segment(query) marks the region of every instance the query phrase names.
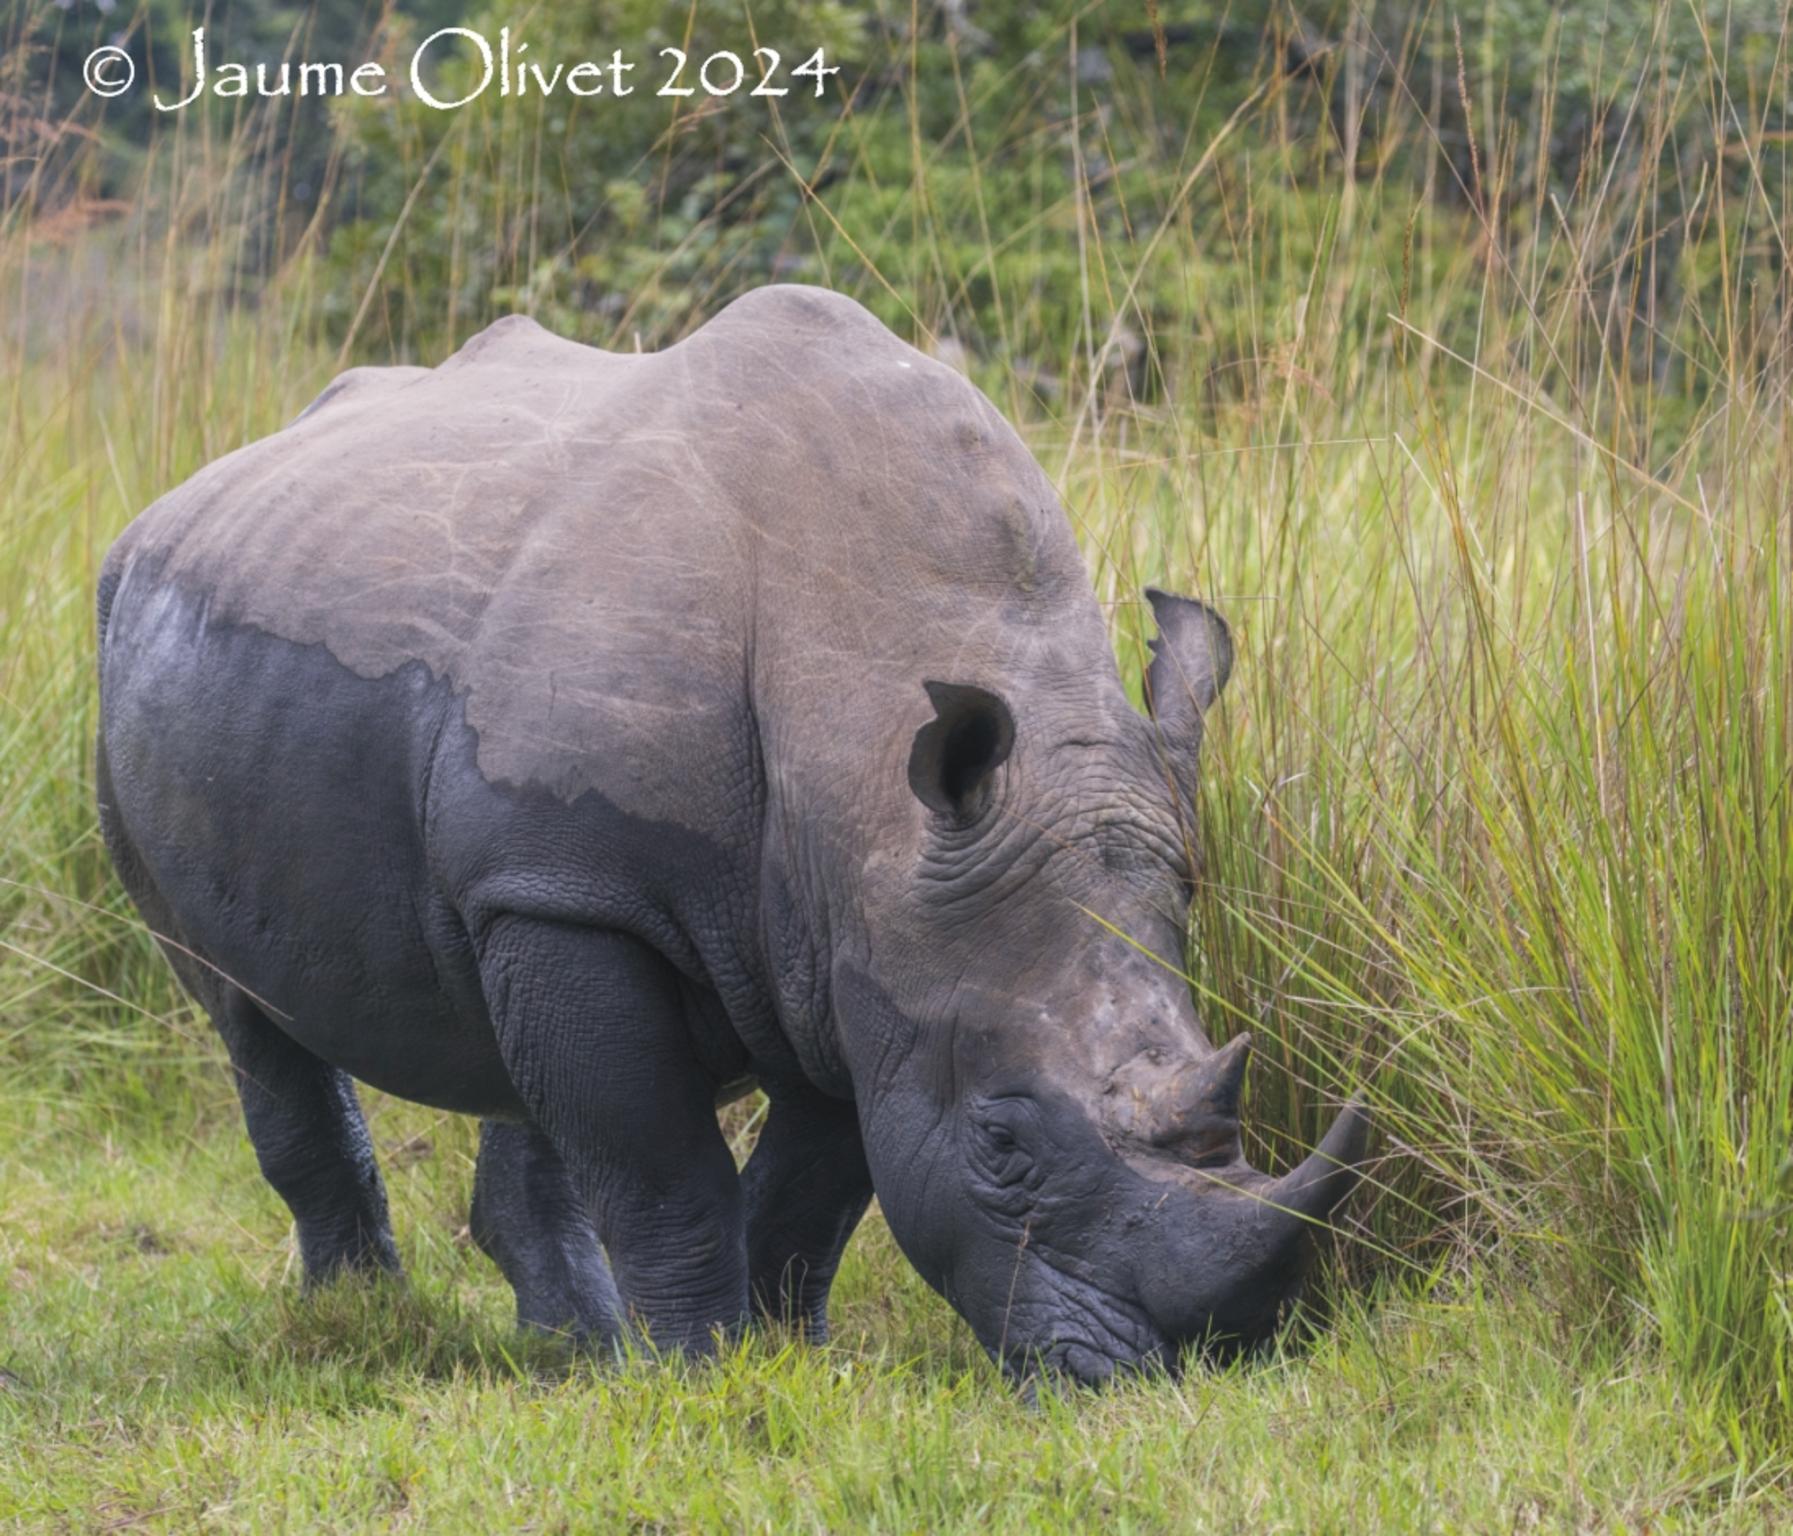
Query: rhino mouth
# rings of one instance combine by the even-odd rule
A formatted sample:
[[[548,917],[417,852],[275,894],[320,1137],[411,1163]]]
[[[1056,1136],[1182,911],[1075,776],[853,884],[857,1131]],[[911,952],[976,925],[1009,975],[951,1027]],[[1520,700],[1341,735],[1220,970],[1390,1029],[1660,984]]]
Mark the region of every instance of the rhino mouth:
[[[1000,1362],[1004,1375],[1013,1383],[1030,1391],[1043,1379],[1099,1388],[1130,1377],[1164,1376],[1176,1381],[1188,1370],[1204,1366],[1222,1368],[1241,1358],[1250,1358],[1262,1351],[1276,1331],[1274,1327],[1259,1334],[1217,1332],[1177,1344],[1155,1331],[1150,1342],[1061,1329],[1047,1346],[1004,1350]],[[1286,1317],[1286,1308],[1277,1308],[1277,1321]]]
[[[1117,1377],[1174,1368],[1175,1349],[1138,1310],[1104,1294],[1091,1294],[1087,1282],[1077,1282],[1053,1270],[1053,1296],[1031,1308],[1014,1307],[1008,1317],[1004,1340],[992,1352],[1011,1381],[1028,1385],[1042,1377],[1101,1387]]]
[[[1108,1384],[1117,1372],[1138,1366],[1133,1362],[1123,1362],[1098,1349],[1073,1340],[1063,1340],[1056,1343],[1041,1356],[1041,1364],[1046,1373],[1054,1378],[1071,1380],[1082,1386],[1100,1387]]]

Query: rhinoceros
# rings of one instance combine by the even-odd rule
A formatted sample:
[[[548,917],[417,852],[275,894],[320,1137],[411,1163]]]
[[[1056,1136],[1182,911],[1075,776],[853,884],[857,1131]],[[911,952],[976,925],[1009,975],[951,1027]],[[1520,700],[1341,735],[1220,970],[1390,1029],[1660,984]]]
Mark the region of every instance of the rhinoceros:
[[[665,351],[612,355],[511,317],[481,331],[438,367],[351,368],[286,428],[212,463],[143,512],[112,546],[99,583],[101,722],[96,776],[105,839],[129,895],[226,1044],[260,1169],[291,1210],[307,1281],[399,1267],[380,1176],[352,1082],[482,1119],[469,1229],[512,1285],[523,1325],[701,1353],[764,1314],[821,1339],[839,1257],[875,1193],[898,1246],[1008,1372],[1098,1381],[1204,1342],[1261,1340],[1300,1281],[1311,1242],[1358,1177],[1367,1117],[1353,1100],[1305,1163],[1274,1179],[1242,1157],[1238,1102],[1249,1041],[1210,1046],[1180,971],[1195,864],[1195,774],[1204,721],[1233,664],[1228,628],[1205,604],[1155,591],[1147,716],[1130,705],[1070,522],[1043,471],[984,395],[841,295],[779,285],[751,291]],[[768,1099],[758,1143],[738,1172],[716,1111],[756,1083]]]

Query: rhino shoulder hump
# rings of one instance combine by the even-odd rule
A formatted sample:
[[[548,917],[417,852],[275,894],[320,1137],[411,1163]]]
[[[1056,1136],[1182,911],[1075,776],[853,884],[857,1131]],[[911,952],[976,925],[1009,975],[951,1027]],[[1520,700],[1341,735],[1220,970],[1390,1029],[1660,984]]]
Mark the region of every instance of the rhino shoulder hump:
[[[514,314],[496,320],[472,336],[434,370],[438,373],[452,373],[471,365],[535,368],[570,362],[586,362],[615,355],[554,334],[526,315]]]
[[[720,337],[745,332],[761,337],[810,342],[856,336],[876,338],[881,345],[902,344],[867,308],[848,296],[821,288],[799,284],[771,284],[747,290],[729,303],[694,334],[712,333]]]

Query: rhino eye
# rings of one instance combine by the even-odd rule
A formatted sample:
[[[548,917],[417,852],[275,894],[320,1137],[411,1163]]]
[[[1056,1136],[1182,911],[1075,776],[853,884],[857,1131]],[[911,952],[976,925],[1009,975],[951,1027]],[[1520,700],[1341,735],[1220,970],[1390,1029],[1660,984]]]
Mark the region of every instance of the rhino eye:
[[[1035,1166],[1035,1160],[1026,1143],[1027,1122],[1031,1119],[1030,1107],[1020,1100],[1005,1100],[975,1106],[973,1114],[974,1159],[986,1175],[999,1185],[1021,1183]]]

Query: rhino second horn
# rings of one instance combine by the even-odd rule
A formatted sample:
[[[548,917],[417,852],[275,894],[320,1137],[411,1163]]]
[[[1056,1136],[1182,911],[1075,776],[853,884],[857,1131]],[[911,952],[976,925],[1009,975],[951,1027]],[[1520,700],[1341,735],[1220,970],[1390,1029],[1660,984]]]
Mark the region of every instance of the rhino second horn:
[[[1152,1112],[1154,1127],[1152,1139],[1160,1147],[1207,1140],[1228,1130],[1237,1138],[1241,1093],[1252,1046],[1250,1034],[1241,1034],[1199,1061],[1183,1065],[1183,1069],[1160,1084]]]
[[[1208,1113],[1237,1120],[1245,1074],[1252,1048],[1252,1035],[1243,1032],[1218,1049],[1202,1064],[1199,1103]]]
[[[1237,1162],[1241,1156],[1239,1102],[1252,1041],[1243,1034],[1203,1057],[1185,1056],[1167,1069],[1145,1054],[1117,1072],[1114,1086],[1123,1089],[1118,1119],[1123,1128],[1142,1144],[1206,1166],[1219,1162]]]

